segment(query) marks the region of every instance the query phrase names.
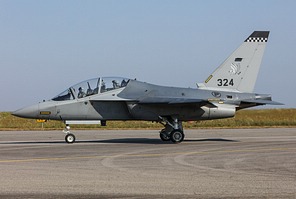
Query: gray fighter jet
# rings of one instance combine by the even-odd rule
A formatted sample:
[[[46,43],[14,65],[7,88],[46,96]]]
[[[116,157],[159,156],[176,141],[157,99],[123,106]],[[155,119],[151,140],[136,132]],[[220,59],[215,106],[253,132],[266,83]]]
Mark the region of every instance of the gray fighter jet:
[[[196,85],[199,88],[184,88],[160,86],[147,83],[127,78],[113,77],[101,77],[87,80],[70,87],[60,94],[48,101],[44,101],[34,105],[13,112],[13,115],[26,118],[64,121],[66,125],[64,132],[66,133],[65,140],[68,144],[75,142],[75,137],[70,131],[69,124],[86,124],[99,122],[104,126],[108,120],[142,120],[160,122],[164,127],[160,132],[160,136],[161,140],[166,141],[170,140],[174,143],[179,143],[183,141],[184,137],[182,121],[209,120],[234,117],[237,110],[243,109],[260,105],[280,105],[282,104],[271,100],[271,95],[253,93],[254,88],[265,47],[268,40],[269,31],[255,31],[202,83]]]

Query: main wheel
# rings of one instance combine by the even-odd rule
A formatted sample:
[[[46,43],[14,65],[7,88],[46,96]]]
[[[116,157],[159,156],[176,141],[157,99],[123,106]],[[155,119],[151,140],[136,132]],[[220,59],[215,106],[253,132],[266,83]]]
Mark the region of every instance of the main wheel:
[[[68,133],[65,137],[65,141],[70,144],[74,143],[76,138],[75,138],[74,134],[69,133],[69,135]]]
[[[160,133],[160,137],[162,141],[169,141],[170,139],[170,137],[165,130],[162,130]]]
[[[173,143],[181,143],[184,139],[185,136],[184,135],[183,131],[179,129],[175,130],[173,130],[170,135],[170,138]]]

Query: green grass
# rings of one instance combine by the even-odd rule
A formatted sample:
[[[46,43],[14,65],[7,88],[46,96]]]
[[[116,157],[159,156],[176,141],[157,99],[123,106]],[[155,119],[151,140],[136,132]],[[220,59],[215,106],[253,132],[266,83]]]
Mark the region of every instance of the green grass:
[[[234,118],[214,120],[185,122],[183,123],[184,127],[188,129],[193,128],[248,128],[271,127],[296,127],[296,109],[265,109],[261,110],[246,110],[238,111]],[[41,123],[37,123],[36,120],[28,119],[24,119],[12,116],[9,112],[2,112],[0,115],[0,130],[39,130],[43,129],[47,130],[59,129],[63,129],[65,125],[63,122],[57,121],[48,121],[43,124],[43,128]],[[107,121],[107,127],[102,127],[99,125],[71,125],[72,128],[79,129],[160,129],[163,127],[159,123],[143,121]]]

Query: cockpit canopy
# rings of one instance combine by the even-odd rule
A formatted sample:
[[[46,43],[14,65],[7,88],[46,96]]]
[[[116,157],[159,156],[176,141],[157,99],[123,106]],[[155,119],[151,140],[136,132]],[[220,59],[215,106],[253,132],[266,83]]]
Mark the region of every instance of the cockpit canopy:
[[[69,88],[63,92],[52,99],[52,100],[57,101],[61,101],[77,99],[82,98],[93,95],[106,92],[117,89],[125,87],[128,84],[129,80],[128,78],[116,77],[104,77],[102,78],[95,78],[81,82]]]

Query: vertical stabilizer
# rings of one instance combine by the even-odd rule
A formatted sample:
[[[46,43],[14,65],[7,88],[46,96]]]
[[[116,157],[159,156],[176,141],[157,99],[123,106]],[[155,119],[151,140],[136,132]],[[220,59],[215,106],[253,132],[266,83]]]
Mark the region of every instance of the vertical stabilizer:
[[[269,36],[269,31],[254,31],[243,43],[243,44],[230,55],[204,82],[205,87],[215,89],[215,88],[222,89],[236,90],[242,92],[253,92],[259,70],[264,52],[265,47]]]

